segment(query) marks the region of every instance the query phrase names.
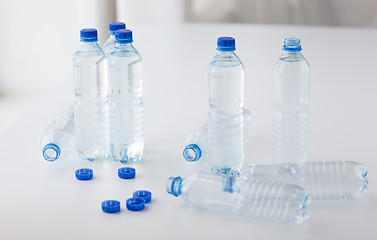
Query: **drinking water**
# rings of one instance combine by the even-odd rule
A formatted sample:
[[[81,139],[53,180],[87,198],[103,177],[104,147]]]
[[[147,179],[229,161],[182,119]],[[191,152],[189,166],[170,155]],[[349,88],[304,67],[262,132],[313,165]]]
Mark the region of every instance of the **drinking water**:
[[[243,179],[230,174],[216,174],[209,172],[200,172],[195,175],[185,178],[178,177],[174,178],[172,177],[168,179],[166,188],[167,192],[175,196],[183,198],[186,203],[200,210],[207,210],[231,214],[258,219],[288,224],[292,225],[302,223],[307,217],[307,212],[306,208],[309,203],[308,199],[308,195],[304,189],[298,186],[279,182],[251,178],[249,179]]]
[[[142,157],[144,146],[144,115],[142,95],[143,95],[142,68],[142,59],[139,53],[132,44],[133,40],[132,35],[132,30],[116,30],[116,49],[110,53],[107,58],[108,70],[108,77],[110,84],[110,102],[111,106],[110,117],[110,143],[111,153],[114,159],[125,163],[129,161],[138,162]]]
[[[235,39],[231,37],[220,37],[217,41],[217,54],[211,62],[208,69],[209,75],[209,100],[208,123],[208,158],[212,171],[225,173],[236,172],[242,167],[244,159],[244,114],[243,110],[244,98],[244,68],[242,62],[235,53]]]
[[[190,162],[194,162],[199,160],[201,158],[201,162],[206,161],[207,161],[208,155],[207,157],[208,149],[208,124],[206,124],[201,127],[194,130],[188,137],[186,143],[187,144],[184,150],[183,151],[183,155],[186,160]],[[250,132],[251,126],[251,113],[248,109],[244,109],[245,122],[244,127],[244,132],[245,136]]]
[[[109,24],[109,37],[105,43],[103,47],[103,50],[106,55],[113,51],[115,48],[116,43],[115,38],[115,32],[120,29],[125,29],[126,27],[125,23],[121,22],[113,22]]]
[[[80,158],[92,161],[96,159],[102,159],[107,157],[109,153],[109,130],[108,121],[109,111],[108,84],[107,79],[100,76],[100,65],[104,57],[104,53],[97,43],[97,30],[93,29],[82,29],[80,33],[81,35],[81,43],[73,57],[74,69],[73,67],[75,90],[74,115],[75,119],[76,147]]]
[[[358,198],[366,194],[368,182],[367,177],[367,167],[360,163],[349,161],[331,161],[327,162],[309,162],[294,164],[283,164],[286,166],[276,165],[253,165],[243,169],[240,174],[241,177],[246,179],[251,178],[265,179],[292,184],[296,184],[306,189],[313,200],[328,200],[351,199]]]
[[[72,149],[74,142],[74,128],[73,109],[73,105],[63,105],[59,110],[59,112],[55,119],[48,125],[44,131],[40,140],[40,146],[42,150],[43,157],[48,161],[54,161],[58,159],[61,155]]]
[[[276,163],[298,163],[308,161],[309,149],[309,99],[310,69],[308,63],[301,53],[300,39],[296,38],[288,38],[284,40],[283,53],[275,65],[274,76],[274,102],[273,125],[273,158]]]

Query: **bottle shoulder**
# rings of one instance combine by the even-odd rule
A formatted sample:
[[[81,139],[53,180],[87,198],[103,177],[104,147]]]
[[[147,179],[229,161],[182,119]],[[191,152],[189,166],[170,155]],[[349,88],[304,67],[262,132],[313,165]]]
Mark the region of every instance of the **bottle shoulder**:
[[[229,53],[223,53],[219,52],[221,53],[217,53],[214,58],[210,63],[209,67],[231,67],[238,66],[242,68],[243,70],[243,64],[239,57],[233,52]]]
[[[82,58],[93,58],[98,57],[98,59],[102,58],[104,55],[104,53],[101,47],[96,43],[92,43],[90,44],[81,44],[77,49],[73,56],[74,61],[78,61]]]

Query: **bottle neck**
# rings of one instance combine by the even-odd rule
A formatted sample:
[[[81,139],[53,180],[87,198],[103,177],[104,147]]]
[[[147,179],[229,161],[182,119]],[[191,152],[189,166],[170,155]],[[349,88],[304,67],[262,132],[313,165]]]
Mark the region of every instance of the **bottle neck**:
[[[217,56],[222,56],[235,55],[235,52],[233,51],[217,51]]]
[[[121,49],[129,49],[133,48],[133,47],[132,43],[116,43],[116,48]]]

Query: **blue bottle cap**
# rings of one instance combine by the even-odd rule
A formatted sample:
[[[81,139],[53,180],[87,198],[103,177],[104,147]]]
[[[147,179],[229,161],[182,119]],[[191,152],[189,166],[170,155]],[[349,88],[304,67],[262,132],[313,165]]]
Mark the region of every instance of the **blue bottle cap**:
[[[145,202],[146,203],[147,203],[151,201],[151,194],[152,196],[151,192],[144,190],[138,190],[133,193],[133,197],[136,198],[142,198]]]
[[[294,52],[298,52],[302,50],[300,43],[301,42],[299,38],[286,38],[284,41],[283,50],[285,51]]]
[[[120,202],[115,200],[105,200],[107,201],[103,201],[101,205],[102,206],[102,210],[107,213],[112,213],[119,212],[120,210]]]
[[[85,42],[94,42],[98,41],[98,37],[97,30],[92,28],[85,28],[87,29],[82,29],[80,32],[80,41]]]
[[[81,168],[83,169],[79,169],[75,171],[76,178],[79,180],[88,180],[92,179],[93,175],[93,170],[88,168]]]
[[[116,43],[131,43],[133,42],[132,31],[128,29],[120,29],[115,32],[115,35]]]
[[[136,197],[132,198],[131,198],[126,201],[126,205],[128,210],[135,211],[139,211],[143,209],[144,209],[145,205],[145,203],[144,199],[140,198],[134,198]]]
[[[235,39],[232,37],[219,37],[217,40],[217,50],[220,51],[234,51],[236,49],[235,46]]]
[[[190,162],[194,162],[200,159],[201,155],[201,151],[199,147],[195,144],[188,144],[183,151],[183,155],[186,160]]]
[[[46,160],[51,162],[54,161],[60,157],[60,149],[57,145],[53,143],[48,143],[43,149],[43,156],[45,159]]]
[[[125,23],[121,22],[113,22],[109,24],[109,34],[111,35],[115,35],[115,31],[121,29],[125,29],[126,27]]]
[[[118,171],[118,176],[123,179],[130,179],[135,177],[136,171],[134,168],[128,167],[122,167],[124,168],[119,168]]]

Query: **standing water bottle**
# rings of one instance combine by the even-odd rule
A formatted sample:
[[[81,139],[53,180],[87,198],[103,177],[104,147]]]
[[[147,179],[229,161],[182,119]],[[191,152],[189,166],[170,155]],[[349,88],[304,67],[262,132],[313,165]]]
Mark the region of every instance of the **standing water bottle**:
[[[217,54],[211,62],[208,69],[209,75],[209,101],[208,124],[208,154],[209,164],[213,172],[221,172],[223,173],[236,172],[242,167],[244,160],[244,114],[243,110],[244,98],[244,68],[242,62],[235,53],[235,39],[231,37],[220,37],[217,41]]]
[[[301,47],[299,38],[288,38],[284,40],[283,53],[275,65],[274,76],[274,101],[273,124],[273,158],[276,163],[298,163],[308,161],[309,141],[309,98],[310,76],[310,69],[308,63],[301,53]]]
[[[198,209],[231,214],[262,220],[277,222],[291,225],[301,223],[306,219],[307,215],[308,196],[305,190],[299,186],[266,180],[256,179],[243,179],[231,175],[217,174],[209,172],[199,172],[198,174],[185,178],[178,177],[174,178],[172,177],[168,179],[166,188],[167,192],[175,196],[180,196],[188,204]]]
[[[115,32],[120,29],[124,29],[126,28],[125,23],[121,22],[113,22],[109,24],[109,37],[107,41],[105,43],[103,47],[103,50],[106,55],[113,51],[115,47],[116,43],[115,38]]]
[[[364,165],[356,162],[348,161],[331,161],[327,162],[308,162],[291,165],[292,164],[285,164],[285,166],[277,165],[252,165],[243,169],[240,174],[242,178],[246,179],[251,178],[265,179],[292,184],[296,184],[306,189],[313,200],[329,200],[352,199],[358,198],[366,194],[367,190],[368,181],[366,177],[367,173],[367,167]]]
[[[108,84],[105,78],[100,77],[99,64],[104,57],[104,53],[97,43],[97,30],[93,29],[82,29],[80,33],[81,35],[81,43],[73,57],[74,69],[75,98],[74,107],[75,126],[77,151],[79,154],[80,158],[92,161],[98,159],[106,158],[109,153],[108,114]]]
[[[131,30],[118,30],[115,35],[116,39],[116,47],[114,51],[110,53],[107,58],[110,87],[109,91],[111,108],[110,113],[110,143],[111,153],[114,159],[125,163],[129,161],[138,162],[142,157],[144,145],[144,115],[142,95],[143,93],[142,70],[142,58],[132,44],[133,40]]]
[[[48,161],[54,161],[58,159],[62,154],[64,154],[72,148],[74,143],[74,131],[73,106],[71,105],[65,105],[59,109],[59,112],[56,118],[48,125],[44,131],[40,140],[40,146],[42,150],[43,157]]]

